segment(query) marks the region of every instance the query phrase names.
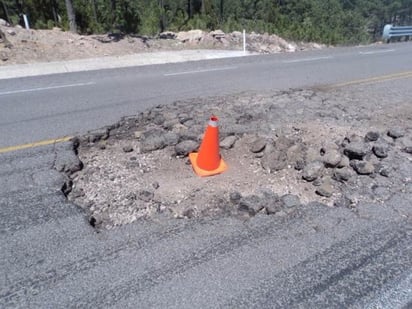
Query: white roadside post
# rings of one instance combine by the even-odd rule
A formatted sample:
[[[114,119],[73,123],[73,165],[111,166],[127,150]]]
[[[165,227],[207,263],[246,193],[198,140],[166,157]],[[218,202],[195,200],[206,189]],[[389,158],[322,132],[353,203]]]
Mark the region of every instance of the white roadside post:
[[[243,31],[243,52],[246,53],[246,32],[244,28]]]
[[[25,26],[25,27],[28,31],[30,29],[29,24],[29,22],[26,14],[23,14],[23,18]]]

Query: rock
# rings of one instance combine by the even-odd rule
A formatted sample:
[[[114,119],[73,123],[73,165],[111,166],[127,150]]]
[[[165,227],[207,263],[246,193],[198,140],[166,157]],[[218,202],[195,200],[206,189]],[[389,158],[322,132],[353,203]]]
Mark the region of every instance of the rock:
[[[280,205],[277,203],[273,203],[271,204],[265,205],[265,209],[267,214],[270,215],[278,213],[278,212],[282,210],[281,209]]]
[[[0,26],[9,26],[9,23],[5,20],[0,18]]]
[[[166,132],[163,137],[165,142],[165,145],[168,146],[173,146],[177,144],[178,144],[180,138],[178,134],[174,132]]]
[[[174,32],[168,31],[164,32],[163,32],[159,34],[159,38],[162,39],[175,39],[177,35]]]
[[[134,136],[136,139],[140,139],[142,135],[144,132],[145,131],[136,131],[134,132]]]
[[[92,214],[89,219],[89,223],[92,227],[96,228],[101,226],[103,222],[103,216],[97,213]]]
[[[223,31],[218,29],[219,30],[212,31],[209,33],[212,37],[220,39],[218,38],[224,38],[226,35]]]
[[[175,126],[179,124],[180,126],[180,122],[179,119],[175,118],[171,119],[169,119],[164,121],[162,126],[163,126],[164,129],[169,130],[173,129]]]
[[[275,144],[275,148],[278,150],[284,151],[285,152],[291,147],[294,145],[294,141],[284,136],[280,136],[280,137],[276,139]]]
[[[382,166],[381,166],[378,171],[381,176],[385,177],[389,177],[390,173],[390,169],[388,167]]]
[[[321,154],[320,156],[319,149],[311,147],[307,149],[306,150],[304,154],[305,158],[305,162],[309,162],[322,161]]]
[[[181,156],[187,156],[188,154],[197,150],[199,146],[199,143],[192,140],[186,140],[179,143],[175,146],[175,151],[176,155]]]
[[[78,157],[74,152],[68,152],[64,151],[66,152],[59,152],[59,153],[56,158],[54,166],[56,170],[60,172],[64,172],[68,174],[72,174],[79,171],[83,169],[83,164]]]
[[[194,218],[196,213],[194,209],[191,207],[186,208],[182,213],[182,216],[187,218],[189,219]]]
[[[362,138],[359,136],[355,134],[350,134],[352,135],[347,135],[342,141],[340,144],[341,147],[345,147],[349,145],[351,143],[355,143],[364,141],[364,138]]]
[[[343,182],[348,181],[354,174],[353,170],[352,169],[348,167],[344,167],[344,168],[334,170],[333,179],[337,180],[335,181]]]
[[[236,141],[237,141],[237,137],[234,135],[230,135],[232,136],[228,136],[225,138],[220,142],[220,147],[223,149],[227,149],[225,150],[232,148]]]
[[[408,146],[406,147],[405,147],[401,150],[404,152],[410,154],[412,154],[412,146]]]
[[[288,194],[281,196],[280,201],[281,199],[282,205],[286,208],[292,208],[297,207],[301,205],[299,197],[295,195],[291,194]]]
[[[373,173],[375,169],[374,165],[371,162],[367,161],[356,160],[352,160],[350,163],[350,164],[355,171],[360,175],[369,175]]]
[[[365,141],[369,142],[373,141],[377,141],[379,139],[380,135],[380,133],[375,131],[369,131],[365,136]]]
[[[154,197],[154,193],[150,191],[146,190],[142,190],[138,192],[138,198],[143,201],[146,202],[150,202]]]
[[[324,143],[321,148],[320,151],[321,154],[323,155],[329,151],[332,150],[339,150],[339,146],[335,143],[329,142],[328,143]]]
[[[389,129],[387,133],[388,136],[394,138],[394,139],[402,137],[405,135],[405,130],[399,127],[396,127]]]
[[[355,159],[358,160],[362,160],[368,152],[368,149],[367,149],[365,144],[360,142],[354,142],[356,143],[351,143],[346,146],[344,150],[344,154],[351,160]]]
[[[247,212],[250,216],[254,216],[255,215],[265,207],[261,204],[261,199],[256,195],[249,195],[251,196],[242,197],[239,202],[238,210]]]
[[[372,150],[376,157],[381,158],[386,158],[388,156],[388,152],[389,150],[387,146],[381,145],[376,145],[374,146],[373,146]]]
[[[5,61],[9,60],[9,56],[7,52],[3,51],[1,51],[0,54],[0,59],[1,61]]]
[[[279,171],[287,167],[287,157],[285,152],[280,151],[276,150],[274,150],[269,152],[265,152],[261,160],[261,164],[264,169],[270,173],[274,171]]]
[[[182,42],[183,43],[189,43],[198,42],[204,37],[205,33],[201,30],[192,30],[185,32],[181,32],[177,33],[176,38],[178,40]]]
[[[348,157],[347,156],[343,156],[342,155],[341,160],[337,166],[338,168],[349,167],[350,165],[350,161]]]
[[[229,198],[230,202],[234,204],[238,204],[240,201],[242,197],[242,196],[239,192],[235,191],[237,192],[231,192],[229,196]]]
[[[295,169],[299,170],[303,169],[304,161],[304,155],[305,151],[303,146],[300,144],[295,144],[288,148],[286,152],[288,162],[294,165]]]
[[[315,190],[315,193],[321,196],[326,197],[331,197],[333,194],[333,188],[329,181],[327,181],[323,183]]]
[[[294,169],[298,171],[303,170],[305,166],[305,164],[304,160],[297,160],[294,165]]]
[[[321,162],[317,161],[313,162],[312,162],[305,166],[305,167],[303,170],[302,178],[306,180],[307,181],[313,181],[319,177],[320,177],[321,174],[323,170],[323,165]]]
[[[152,183],[152,187],[156,190],[160,187],[159,183],[156,181]]]
[[[341,161],[342,160],[342,156],[338,150],[334,149],[327,149],[325,153],[322,158],[323,161],[326,167],[336,167]]]
[[[143,152],[147,152],[156,150],[161,149],[167,146],[171,146],[177,144],[179,140],[179,135],[173,132],[165,132],[160,129],[152,129],[142,133],[140,138],[141,140],[141,149]]]
[[[250,144],[250,151],[253,153],[257,153],[263,151],[265,149],[267,142],[268,141],[264,138],[258,138]]]
[[[9,35],[13,36],[17,34],[16,33],[14,29],[7,29],[6,31]]]
[[[164,148],[166,145],[164,137],[164,131],[159,129],[152,129],[142,133],[141,138],[140,136],[141,142],[141,149],[143,152],[147,152],[156,150]]]
[[[318,178],[316,179],[312,182],[313,187],[314,186],[319,186],[323,184],[321,183],[323,183],[321,178]]]
[[[273,194],[271,196],[267,198],[265,202],[265,206],[266,214],[270,215],[275,214],[281,211],[282,209],[283,204],[282,202],[277,195]]]
[[[134,150],[132,146],[131,145],[127,145],[122,148],[123,152],[128,153],[132,152]]]

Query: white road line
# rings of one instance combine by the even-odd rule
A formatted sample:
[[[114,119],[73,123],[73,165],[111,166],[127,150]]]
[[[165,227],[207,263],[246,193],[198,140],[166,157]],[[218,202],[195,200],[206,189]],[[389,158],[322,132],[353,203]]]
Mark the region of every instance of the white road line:
[[[25,89],[16,90],[0,92],[0,95],[5,95],[21,93],[32,92],[49,90],[63,88],[73,87],[86,86],[95,84],[95,82],[89,82],[87,83],[82,83],[70,84],[54,86],[44,87],[35,88]]]
[[[169,73],[163,75],[165,76],[173,76],[189,74],[193,74],[211,72],[218,71],[233,70],[238,68],[235,66],[232,67],[226,67],[210,69],[199,70],[189,71],[178,72],[174,73]]]
[[[393,52],[396,50],[394,49],[390,49],[388,50],[383,50],[373,51],[363,52],[359,52],[359,54],[364,55],[368,55],[375,54],[386,53]]]
[[[292,63],[307,62],[323,60],[328,59],[333,59],[333,57],[331,56],[323,56],[325,57],[321,57],[305,58],[293,60],[286,60],[282,62],[284,63]]]

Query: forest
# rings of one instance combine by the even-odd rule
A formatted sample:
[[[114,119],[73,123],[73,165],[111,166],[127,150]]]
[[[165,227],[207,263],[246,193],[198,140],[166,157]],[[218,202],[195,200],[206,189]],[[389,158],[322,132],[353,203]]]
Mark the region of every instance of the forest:
[[[292,40],[310,41],[328,44],[350,44],[371,42],[380,38],[384,24],[389,23],[399,25],[412,25],[412,0],[1,0],[0,17],[13,25],[24,25],[23,16],[26,16],[31,28],[40,29],[49,29],[56,27],[83,34],[108,33],[118,33],[148,36],[154,36],[165,31],[181,31],[194,29],[211,30],[219,29],[228,32],[245,29],[249,32],[276,34]]]

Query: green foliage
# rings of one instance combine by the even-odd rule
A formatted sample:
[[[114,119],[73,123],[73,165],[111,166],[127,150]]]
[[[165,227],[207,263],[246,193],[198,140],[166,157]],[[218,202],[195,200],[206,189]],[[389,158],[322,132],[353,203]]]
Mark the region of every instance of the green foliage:
[[[412,24],[412,0],[71,0],[75,11],[77,28],[80,33],[99,33],[110,32],[155,35],[164,30],[177,31],[195,29],[210,30],[221,29],[226,32],[246,30],[261,33],[275,33],[295,40],[314,41],[329,44],[351,44],[379,39],[384,25],[388,23],[403,24]],[[21,23],[21,14],[26,14],[29,18],[31,27],[42,29],[57,26],[67,29],[69,24],[64,0],[0,0],[0,18],[7,19],[13,23]]]

